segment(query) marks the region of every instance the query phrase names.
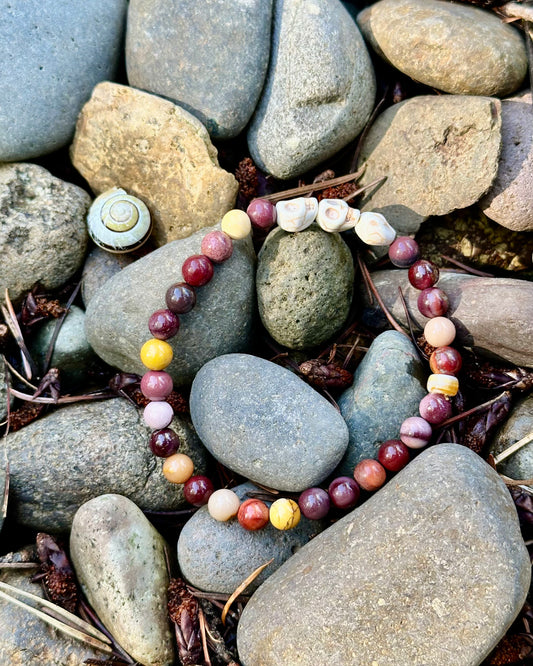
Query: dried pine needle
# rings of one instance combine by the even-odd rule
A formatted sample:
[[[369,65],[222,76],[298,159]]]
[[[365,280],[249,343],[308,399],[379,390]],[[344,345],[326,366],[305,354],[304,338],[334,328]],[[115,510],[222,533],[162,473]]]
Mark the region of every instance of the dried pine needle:
[[[224,607],[222,612],[221,619],[223,624],[225,625],[226,616],[233,602],[257,577],[263,570],[273,562],[274,558],[265,563],[261,565],[244,580],[236,589],[229,598]]]

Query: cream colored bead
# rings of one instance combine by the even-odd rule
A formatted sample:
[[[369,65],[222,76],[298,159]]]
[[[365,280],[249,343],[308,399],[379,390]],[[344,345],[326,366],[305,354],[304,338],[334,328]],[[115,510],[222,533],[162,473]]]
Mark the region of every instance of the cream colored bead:
[[[221,230],[234,240],[240,240],[246,238],[251,232],[251,224],[250,219],[244,210],[234,209],[224,215],[221,222]]]
[[[276,202],[277,224],[284,230],[291,233],[298,232],[303,230],[310,226],[317,216],[318,208],[318,200],[313,197],[302,197],[289,200]]]
[[[240,501],[236,493],[228,489],[220,489],[214,492],[213,492],[208,501],[208,510],[210,515],[216,520],[223,522],[227,521],[238,513]]]
[[[434,392],[443,394],[447,396],[452,397],[457,394],[459,387],[459,381],[455,376],[442,374],[431,374],[428,379],[427,384],[427,389],[429,393]]]
[[[373,212],[363,212],[360,216],[354,228],[356,233],[365,244],[373,246],[388,246],[394,241],[396,234],[394,228],[390,225],[382,214]]]
[[[456,334],[456,330],[455,326],[451,320],[445,317],[436,317],[429,320],[426,324],[424,330],[424,336],[426,340],[431,346],[436,347],[449,346],[453,341]]]

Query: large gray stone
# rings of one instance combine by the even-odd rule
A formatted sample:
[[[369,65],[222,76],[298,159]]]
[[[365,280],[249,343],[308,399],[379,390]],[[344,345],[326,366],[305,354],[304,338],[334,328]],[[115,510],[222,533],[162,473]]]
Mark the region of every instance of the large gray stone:
[[[29,424],[19,431],[11,433],[0,441],[0,457],[9,461],[11,478],[10,507],[19,523],[41,531],[59,532],[69,530],[74,514],[80,505],[103,493],[123,494],[145,510],[174,510],[186,505],[183,494],[183,485],[168,483],[162,473],[163,459],[154,457],[148,446],[150,429],[144,425],[141,412],[124,399],[112,399],[105,401],[80,403],[63,407],[56,411]],[[205,453],[188,419],[175,417],[171,427],[180,435],[182,443],[180,451],[192,457],[198,474],[202,474],[205,469]]]
[[[81,267],[86,249],[88,237],[85,218],[91,202],[89,195],[79,187],[54,177],[45,169],[37,165],[20,163],[0,166],[0,254],[2,258],[0,265],[0,291],[3,295],[7,287],[11,300],[17,300],[37,282],[47,289],[54,289],[66,282]]]
[[[180,570],[189,583],[202,590],[230,594],[258,567],[274,557],[274,561],[247,587],[248,594],[253,591],[302,546],[323,529],[323,522],[309,520],[303,517],[295,528],[286,531],[278,530],[269,523],[262,529],[254,532],[244,529],[236,519],[225,522],[217,521],[210,516],[207,507],[202,507],[186,523],[180,534],[177,547]],[[233,489],[242,501],[250,498],[246,494],[251,491],[257,492],[258,488],[250,483],[245,483]]]
[[[7,0],[0,0],[0,62],[4,63],[0,71],[0,162],[23,160],[48,153],[67,144],[73,135],[77,116],[95,84],[103,80],[113,78],[120,55],[127,4],[126,0],[93,0],[89,2],[70,2],[66,4],[57,0],[26,0],[23,5]]]
[[[352,297],[354,273],[353,259],[349,249],[339,234],[326,233],[315,224],[300,233],[288,233],[277,227],[269,234],[258,256],[256,283],[260,318],[269,333],[278,343],[293,349],[299,349],[319,345],[336,333],[343,325],[348,315]]]
[[[357,368],[352,386],[345,390],[338,399],[339,409],[348,426],[349,434],[349,444],[345,454],[337,470],[337,474],[352,476],[355,465],[364,458],[376,458],[380,444],[389,439],[398,439],[401,423],[408,417],[418,415],[418,406],[420,401],[426,394],[425,384],[427,378],[422,363],[412,342],[399,332],[390,330],[379,335],[372,343],[363,360]]]
[[[200,253],[201,240],[208,230],[204,229],[185,239],[169,243],[130,265],[108,280],[90,301],[86,315],[86,329],[89,342],[98,355],[109,364],[127,372],[134,372],[142,375],[146,370],[139,357],[140,348],[151,337],[147,327],[148,319],[153,312],[166,307],[165,296],[167,290],[172,284],[183,281],[181,266],[187,257]],[[197,302],[193,310],[180,318],[180,331],[169,341],[174,351],[173,359],[167,369],[177,386],[190,383],[201,366],[214,357],[231,352],[245,350],[249,344],[255,303],[254,274],[254,255],[250,239],[234,242],[234,252],[230,259],[215,267],[214,279],[197,291]]]
[[[167,613],[167,591],[169,582],[165,554],[165,542],[138,507],[128,499],[120,495],[108,494],[94,498],[79,508],[74,517],[70,539],[70,552],[78,580],[90,603],[102,622],[122,647],[136,660],[144,666],[170,666],[173,662],[174,651]]]
[[[137,257],[132,253],[118,254],[109,252],[95,246],[88,254],[83,267],[81,293],[86,308],[89,302],[101,286],[111,277],[133,262]]]
[[[529,395],[514,406],[510,416],[494,435],[490,445],[490,453],[495,457],[520,440],[533,434],[533,395]],[[498,465],[498,471],[516,480],[533,479],[533,439]]]
[[[229,354],[212,360],[199,371],[193,382],[190,398],[191,417],[199,437],[215,458],[234,471],[255,482],[281,490],[298,492],[322,482],[340,461],[348,442],[348,432],[345,422],[335,408],[324,398],[289,370],[261,358],[244,354]]]
[[[248,133],[248,146],[254,161],[263,169],[277,178],[286,179],[302,174],[340,150],[361,132],[371,112],[375,94],[374,72],[364,41],[355,23],[339,0],[276,0],[274,7],[274,21],[270,62],[265,87]]]
[[[530,581],[530,560],[521,536],[514,505],[507,490],[493,469],[466,447],[444,443],[424,451],[379,492],[301,549],[264,583],[246,605],[238,625],[238,649],[243,666],[341,664],[345,666],[403,666],[414,664],[437,666],[478,666],[503,636],[524,604]]]
[[[198,2],[194,0],[182,0],[178,3],[171,0],[131,0],[129,6],[126,45],[126,67],[130,85],[169,98],[200,119],[213,138],[227,139],[237,135],[243,130],[254,110],[261,91],[268,64],[270,43],[272,0],[217,0],[213,2]]]
[[[388,178],[377,188],[373,188],[365,198],[362,209],[381,212],[400,234],[414,234],[429,215],[441,215],[474,204],[489,188],[497,174],[501,140],[501,105],[498,99],[458,95],[414,97],[389,108],[379,116],[373,124],[362,146],[361,159],[367,165],[360,184],[366,185],[381,177]]]
[[[446,92],[455,94],[501,96],[507,95],[518,89],[527,71],[527,58],[524,43],[518,32],[512,27],[503,23],[499,17],[490,12],[475,7],[436,0],[380,0],[361,12],[358,17],[358,23],[365,37],[382,57],[402,72],[417,81]]]

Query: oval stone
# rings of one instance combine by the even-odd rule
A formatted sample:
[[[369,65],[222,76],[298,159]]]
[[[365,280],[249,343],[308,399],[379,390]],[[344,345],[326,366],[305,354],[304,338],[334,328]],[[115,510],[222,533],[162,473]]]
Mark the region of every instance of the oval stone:
[[[490,446],[490,453],[496,458],[514,444],[523,439],[531,438],[526,444],[498,464],[498,471],[503,474],[515,480],[524,480],[533,478],[533,395],[529,395],[518,402],[514,407],[509,417],[497,431],[492,439]]]
[[[281,490],[299,492],[310,486],[318,485],[337,465],[348,444],[348,430],[342,417],[328,401],[290,371],[264,359],[244,354],[229,354],[214,359],[201,368],[193,381],[190,398],[191,417],[199,437],[214,457],[229,468],[255,482]]]

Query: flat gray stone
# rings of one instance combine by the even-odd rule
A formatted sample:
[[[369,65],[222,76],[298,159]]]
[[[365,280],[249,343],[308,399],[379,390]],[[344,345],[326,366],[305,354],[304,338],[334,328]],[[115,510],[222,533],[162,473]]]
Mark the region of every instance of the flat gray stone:
[[[89,195],[79,187],[54,177],[45,169],[37,165],[21,163],[0,165],[0,254],[2,258],[0,265],[0,290],[2,294],[8,289],[11,300],[17,300],[36,283],[40,282],[45,289],[55,289],[67,281],[82,265],[87,245],[86,215],[91,202]]]
[[[494,470],[466,447],[442,443],[423,452],[369,500],[304,546],[262,585],[247,604],[239,620],[237,639],[242,666],[341,664],[353,666],[404,666],[411,663],[438,666],[478,666],[497,644],[522,608],[530,583],[530,562],[520,532],[515,508],[508,491]]]
[[[108,280],[89,302],[86,315],[86,329],[89,342],[98,355],[109,364],[123,371],[142,375],[146,370],[140,359],[139,353],[143,344],[151,337],[147,327],[148,319],[153,312],[166,307],[165,296],[167,290],[172,284],[183,281],[181,266],[187,257],[200,253],[201,240],[210,229],[200,231],[185,239],[169,243],[130,265]],[[214,278],[198,291],[196,305],[193,310],[180,318],[180,331],[169,341],[174,351],[173,360],[167,369],[177,386],[190,383],[199,369],[209,360],[222,354],[244,350],[249,346],[255,301],[254,272],[254,255],[250,238],[234,242],[234,254],[229,260],[215,267]]]
[[[490,453],[495,457],[523,438],[533,435],[533,394],[519,401],[513,408],[509,417],[494,435],[490,444]],[[533,478],[533,442],[532,440],[498,465],[498,472],[517,480]]]
[[[131,0],[129,4],[126,46],[126,65],[129,84],[170,99],[197,117],[206,127],[213,138],[226,139],[234,137],[244,129],[254,110],[262,88],[269,60],[272,0],[220,0],[200,3],[194,0],[182,0],[178,3],[167,0]]]
[[[354,267],[351,252],[339,234],[323,232],[318,225],[314,225],[299,233],[287,233],[277,226],[267,237],[258,256],[256,283],[259,312],[263,324],[270,335],[279,343],[292,349],[300,349],[319,345],[339,331],[348,316],[352,298],[354,274]]]
[[[133,253],[117,254],[108,252],[98,247],[94,246],[87,256],[83,267],[81,293],[86,308],[89,302],[101,286],[111,277],[120,271],[138,258]]]
[[[75,512],[81,504],[104,493],[123,494],[145,510],[171,510],[186,507],[182,485],[170,484],[162,475],[163,459],[153,456],[148,446],[150,431],[144,424],[141,411],[124,399],[112,399],[104,401],[80,403],[66,406],[29,424],[19,431],[11,433],[0,441],[0,459],[9,461],[11,478],[10,509],[19,523],[40,531],[60,532],[69,530]],[[175,417],[171,426],[178,434],[182,443],[180,451],[192,457],[198,474],[203,474],[205,469],[205,453],[188,419]]]
[[[66,4],[57,0],[27,0],[23,6],[8,0],[0,0],[0,60],[4,65],[0,71],[0,162],[22,160],[46,154],[67,144],[73,135],[77,116],[82,106],[89,97],[94,85],[100,81],[113,78],[120,57],[127,4],[126,0],[96,0],[84,3],[75,2]]]
[[[174,662],[173,640],[170,631],[167,613],[167,591],[169,582],[165,554],[165,543],[163,539],[136,505],[124,496],[108,494],[94,498],[79,508],[74,517],[70,539],[70,553],[78,580],[90,603],[103,623],[118,642],[133,658],[145,666],[171,666]]]
[[[348,442],[348,432],[345,422],[335,408],[324,398],[289,370],[261,358],[244,354],[229,354],[214,359],[201,368],[193,381],[190,398],[191,418],[200,439],[213,456],[229,468],[254,482],[281,490],[299,492],[324,480],[340,461]]]
[[[309,520],[302,516],[300,521],[295,528],[286,531],[278,530],[269,523],[262,529],[257,531],[249,531],[243,528],[236,519],[225,522],[217,521],[211,517],[206,506],[197,511],[187,522],[181,531],[177,548],[180,570],[188,582],[197,588],[207,591],[230,594],[258,567],[273,558],[274,560],[250,585],[246,590],[250,593],[256,589],[295,552],[323,529],[323,522]],[[259,491],[257,487],[248,482],[233,489],[242,501],[248,500],[247,491]]]
[[[400,235],[415,234],[421,223],[431,215],[443,215],[460,208],[464,208],[476,202],[488,190],[497,174],[501,140],[501,105],[499,100],[492,98],[456,95],[432,96],[427,95],[412,98],[388,108],[374,122],[362,146],[361,161],[367,164],[360,183],[366,185],[385,175],[387,180],[365,198],[362,209],[375,211],[383,214]]]
[[[263,92],[248,132],[248,146],[253,159],[258,166],[277,178],[289,179],[305,172],[339,151],[361,132],[372,111],[375,93],[375,81],[373,67],[362,37],[355,23],[339,0],[277,0],[274,4],[274,18],[270,64]]]
[[[364,35],[379,55],[403,73],[415,80],[448,93],[472,95],[505,96],[518,89],[527,71],[527,58],[524,43],[518,31],[501,21],[499,17],[491,12],[465,4],[454,4],[437,0],[380,0],[358,14],[358,23]]]

